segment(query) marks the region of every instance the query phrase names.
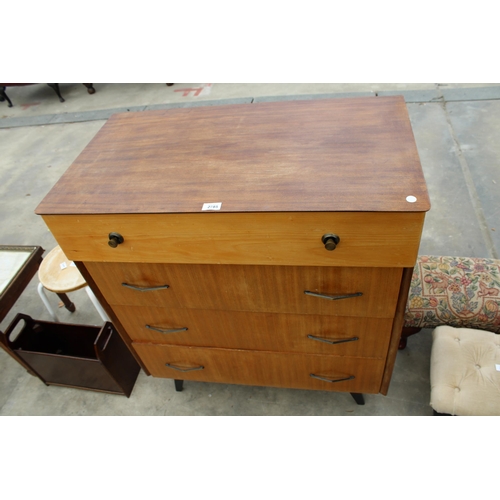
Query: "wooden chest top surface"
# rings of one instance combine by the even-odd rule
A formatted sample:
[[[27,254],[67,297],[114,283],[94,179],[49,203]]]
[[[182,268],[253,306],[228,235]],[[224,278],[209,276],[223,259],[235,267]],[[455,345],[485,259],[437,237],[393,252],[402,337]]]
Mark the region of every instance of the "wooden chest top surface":
[[[429,209],[429,199],[404,99],[396,96],[212,106],[117,114],[111,117],[37,208],[36,213],[43,215],[56,214],[200,213],[204,203],[222,202],[220,212],[317,212],[340,211],[423,212]],[[415,196],[416,202],[408,203],[407,196]]]

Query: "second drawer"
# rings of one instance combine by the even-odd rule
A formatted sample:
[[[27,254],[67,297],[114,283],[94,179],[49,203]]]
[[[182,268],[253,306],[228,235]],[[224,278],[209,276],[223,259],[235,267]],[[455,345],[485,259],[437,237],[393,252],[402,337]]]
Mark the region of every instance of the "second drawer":
[[[182,309],[169,309],[149,307],[114,306],[114,310],[132,340],[175,345],[248,349],[252,350],[313,353],[382,358],[386,357],[393,319],[377,318],[260,313],[229,311]]]

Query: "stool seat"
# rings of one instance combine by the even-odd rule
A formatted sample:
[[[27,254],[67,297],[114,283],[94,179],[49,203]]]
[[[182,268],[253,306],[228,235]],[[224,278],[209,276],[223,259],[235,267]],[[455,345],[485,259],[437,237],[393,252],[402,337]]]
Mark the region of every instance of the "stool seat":
[[[88,285],[77,267],[70,261],[69,261],[59,245],[52,249],[43,260],[38,271],[38,276],[39,280],[46,289],[55,293],[67,293],[78,290]]]
[[[440,326],[432,332],[433,341],[431,355],[430,377],[431,389],[431,406],[437,413],[444,414],[467,416],[475,416],[500,415],[500,372],[496,367],[500,368],[500,335],[480,330],[464,328],[456,328],[448,326]]]
[[[39,268],[38,277],[39,278],[38,291],[40,297],[52,318],[55,322],[59,322],[57,315],[50,303],[45,293],[45,289],[57,294],[68,311],[73,312],[76,310],[75,306],[65,294],[84,288],[93,304],[104,322],[110,321],[106,313],[74,263],[68,260],[59,245],[52,249],[43,260]]]

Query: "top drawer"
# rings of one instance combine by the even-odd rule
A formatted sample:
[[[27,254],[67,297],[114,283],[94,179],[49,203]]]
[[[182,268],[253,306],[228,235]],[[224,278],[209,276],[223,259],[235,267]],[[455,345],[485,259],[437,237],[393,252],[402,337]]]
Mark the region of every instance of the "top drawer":
[[[69,259],[76,261],[200,264],[245,264],[268,265],[382,267],[413,267],[416,260],[424,218],[424,213],[354,212],[293,212],[221,213],[208,212],[185,214],[124,214],[102,215],[44,215],[44,220]],[[334,251],[327,251],[322,241],[322,235],[334,233],[341,238]],[[112,232],[119,233],[125,241],[113,248],[108,245],[108,235]]]

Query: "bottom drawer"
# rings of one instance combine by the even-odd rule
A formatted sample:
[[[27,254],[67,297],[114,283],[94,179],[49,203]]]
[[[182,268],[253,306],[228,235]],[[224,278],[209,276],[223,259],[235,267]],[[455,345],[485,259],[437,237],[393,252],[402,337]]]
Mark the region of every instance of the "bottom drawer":
[[[338,391],[361,393],[379,393],[385,361],[371,358],[339,357],[335,356],[285,353],[209,348],[205,348],[137,343],[133,343],[134,348],[152,375],[156,377],[234,384],[266,386],[289,388]]]

